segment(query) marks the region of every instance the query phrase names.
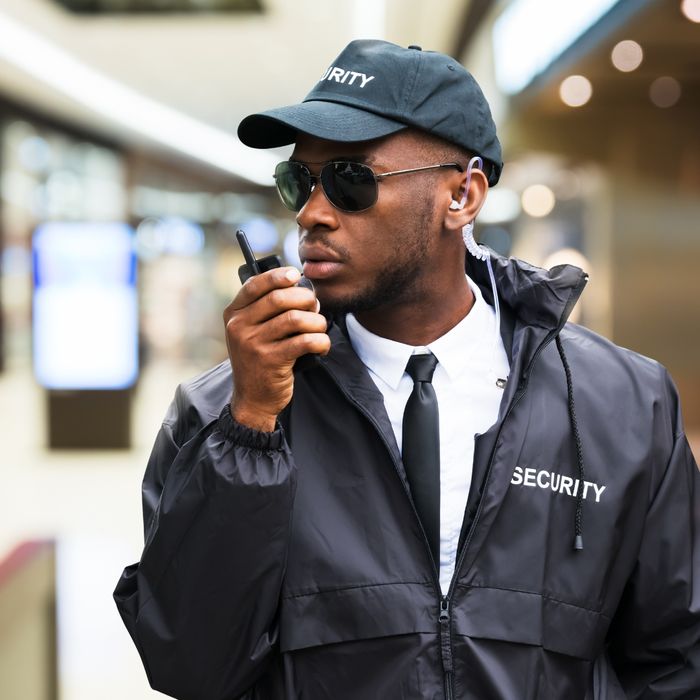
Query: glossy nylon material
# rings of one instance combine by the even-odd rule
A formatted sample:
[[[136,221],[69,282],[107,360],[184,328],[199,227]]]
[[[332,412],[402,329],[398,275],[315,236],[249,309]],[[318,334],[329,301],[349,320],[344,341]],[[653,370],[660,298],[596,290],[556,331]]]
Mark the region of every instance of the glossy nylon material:
[[[504,316],[514,319],[508,342],[512,362],[498,423],[477,440],[465,538],[450,594],[448,635],[441,634],[441,598],[426,539],[409,498],[400,457],[382,399],[337,323],[331,327],[332,353],[296,377],[294,399],[281,418],[283,428],[268,436],[235,425],[224,407],[230,396],[230,371],[226,363],[180,387],[157,440],[144,481],[146,544],[140,563],[126,569],[114,595],[154,687],[177,698],[219,699],[434,698],[498,699],[581,698],[699,698],[698,586],[689,554],[697,545],[688,524],[698,504],[698,474],[682,431],[674,388],[661,367],[573,325],[560,332],[574,378],[579,429],[586,449],[586,478],[606,487],[599,502],[584,500],[586,549],[579,553],[570,547],[575,499],[565,493],[511,483],[516,466],[577,476],[576,454],[567,412],[566,377],[551,338],[582,274],[571,268],[556,268],[551,274],[516,262],[494,259]],[[446,675],[444,641],[448,643],[452,670]],[[472,275],[489,296],[476,264]]]

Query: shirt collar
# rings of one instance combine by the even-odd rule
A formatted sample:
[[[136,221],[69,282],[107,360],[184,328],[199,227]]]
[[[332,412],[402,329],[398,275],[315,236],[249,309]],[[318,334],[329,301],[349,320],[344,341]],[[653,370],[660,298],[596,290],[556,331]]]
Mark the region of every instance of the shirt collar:
[[[437,358],[450,380],[454,380],[466,369],[479,351],[487,350],[492,346],[490,340],[495,332],[493,316],[493,311],[484,300],[481,291],[473,281],[467,277],[468,282],[474,294],[475,300],[472,309],[459,323],[442,336],[426,346]],[[353,348],[365,366],[396,391],[404,372],[408,360],[413,353],[424,351],[422,346],[411,346],[373,334],[361,325],[352,314],[347,314],[346,321],[349,338]]]
[[[393,389],[396,390],[404,373],[407,362],[414,350],[413,346],[402,343],[373,334],[361,325],[353,314],[347,314],[346,319],[346,324],[350,341],[355,351],[365,366],[378,376]]]

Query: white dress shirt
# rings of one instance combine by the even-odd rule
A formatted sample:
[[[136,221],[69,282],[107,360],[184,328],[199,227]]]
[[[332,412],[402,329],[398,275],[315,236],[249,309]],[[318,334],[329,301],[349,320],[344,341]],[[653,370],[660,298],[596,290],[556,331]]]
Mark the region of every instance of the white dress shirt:
[[[487,431],[496,421],[503,391],[497,384],[497,379],[506,379],[509,372],[508,359],[496,325],[494,309],[485,302],[479,288],[467,277],[475,297],[475,303],[466,317],[447,333],[428,345],[427,349],[439,360],[432,381],[439,405],[441,518],[440,581],[443,594],[447,593],[455,566],[458,543],[472,476],[475,435]],[[402,425],[404,409],[413,387],[413,380],[404,371],[409,358],[414,353],[426,352],[426,347],[415,347],[375,335],[363,327],[350,313],[347,317],[348,334],[354,350],[368,369],[371,377],[383,396],[399,449],[402,445]]]

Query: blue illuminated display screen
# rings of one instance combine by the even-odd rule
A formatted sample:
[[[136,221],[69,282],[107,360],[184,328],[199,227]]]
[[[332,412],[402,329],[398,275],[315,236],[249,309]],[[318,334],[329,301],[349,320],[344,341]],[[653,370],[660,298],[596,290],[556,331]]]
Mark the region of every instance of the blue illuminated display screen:
[[[33,307],[33,353],[35,374],[39,383],[48,389],[122,389],[131,386],[138,376],[138,308],[136,284],[136,261],[133,230],[129,226],[119,223],[49,223],[38,227],[33,237],[34,286]]]

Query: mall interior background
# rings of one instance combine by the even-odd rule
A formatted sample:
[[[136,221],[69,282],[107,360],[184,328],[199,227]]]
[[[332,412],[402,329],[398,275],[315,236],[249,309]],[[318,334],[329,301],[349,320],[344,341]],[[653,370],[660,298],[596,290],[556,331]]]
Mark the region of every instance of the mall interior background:
[[[238,288],[235,230],[243,226],[259,254],[274,252],[296,265],[295,224],[272,190],[272,166],[290,152],[260,153],[244,148],[235,137],[236,124],[247,113],[300,100],[349,39],[376,37],[451,53],[475,74],[491,102],[504,146],[506,168],[477,223],[477,235],[495,250],[548,267],[568,260],[590,272],[590,284],[576,312],[577,321],[667,365],[679,387],[688,428],[697,455],[700,433],[700,130],[700,0],[591,0],[583,4],[541,0],[350,0],[343,2],[257,0],[0,0],[0,607],[0,698],[6,700],[155,698],[110,597],[122,567],[138,559],[141,547],[140,482],[151,443],[177,383],[226,358],[220,313]]]

